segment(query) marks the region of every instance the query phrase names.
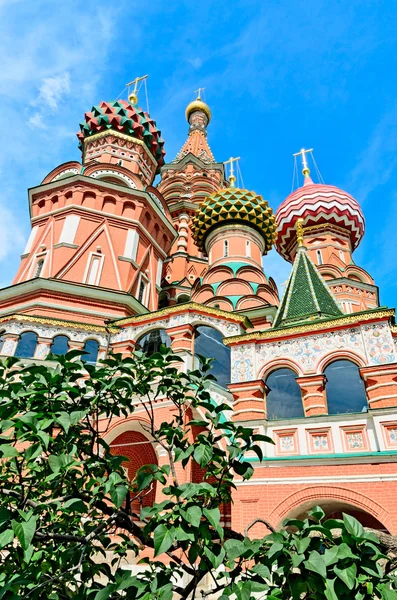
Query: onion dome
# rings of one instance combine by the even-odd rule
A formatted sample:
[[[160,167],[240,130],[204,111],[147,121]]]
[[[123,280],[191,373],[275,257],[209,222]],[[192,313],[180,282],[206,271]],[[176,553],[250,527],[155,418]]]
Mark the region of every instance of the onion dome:
[[[277,234],[276,249],[285,259],[291,262],[296,240],[295,226],[298,219],[302,218],[304,227],[318,226],[326,224],[333,225],[346,231],[350,239],[352,251],[358,246],[363,236],[365,228],[365,220],[358,202],[350,195],[344,191],[334,186],[322,184],[314,184],[307,171],[305,178],[304,185],[293,192],[284,200],[276,212],[277,228]]]
[[[158,165],[157,173],[164,162],[164,141],[161,136],[161,131],[157,128],[156,123],[149,115],[148,113],[124,100],[117,100],[119,101],[101,102],[98,106],[93,106],[90,112],[85,113],[85,121],[80,124],[80,131],[77,135],[79,142],[79,147],[82,151],[84,140],[94,135],[111,130],[134,138],[143,142],[156,160]]]
[[[240,223],[252,226],[262,235],[265,243],[265,254],[270,250],[276,238],[276,222],[272,210],[264,199],[254,192],[230,186],[210,195],[202,202],[192,220],[192,229],[193,237],[197,246],[200,250],[205,251],[205,241],[209,233],[218,226],[234,223]]]
[[[192,101],[187,107],[185,113],[187,121],[190,122],[191,115],[195,112],[204,112],[208,119],[207,124],[211,121],[211,112],[209,107],[205,102],[204,103],[199,95],[196,100]]]

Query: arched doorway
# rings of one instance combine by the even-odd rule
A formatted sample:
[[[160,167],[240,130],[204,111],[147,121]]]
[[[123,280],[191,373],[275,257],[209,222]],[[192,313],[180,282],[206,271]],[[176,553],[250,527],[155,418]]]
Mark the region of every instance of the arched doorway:
[[[139,468],[146,465],[153,464],[158,465],[157,456],[152,444],[145,435],[137,431],[127,431],[122,433],[113,440],[110,445],[112,454],[120,456],[124,456],[128,459],[122,465],[127,469],[129,479],[133,480]],[[139,514],[141,507],[152,506],[155,501],[156,493],[156,481],[154,481],[150,492],[143,495],[132,503],[132,511]]]
[[[361,507],[355,506],[347,501],[331,498],[317,500],[311,499],[292,509],[283,519],[295,519],[302,520],[307,518],[309,510],[315,506],[319,506],[324,510],[326,519],[342,519],[342,513],[347,514],[358,520],[363,526],[389,533],[387,527],[375,515]]]

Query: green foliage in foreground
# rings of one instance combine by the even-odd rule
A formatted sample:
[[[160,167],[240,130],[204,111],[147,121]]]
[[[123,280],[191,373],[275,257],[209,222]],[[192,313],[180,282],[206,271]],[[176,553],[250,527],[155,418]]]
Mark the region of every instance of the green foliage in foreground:
[[[208,391],[210,363],[204,359],[200,370],[184,374],[177,369],[178,357],[165,350],[149,358],[139,353],[128,359],[112,356],[98,366],[85,364],[76,350],[45,364],[23,364],[10,357],[0,364],[0,599],[13,600],[17,598],[59,600],[70,598],[97,600],[124,598],[144,600],[191,599],[216,592],[221,600],[278,599],[397,599],[396,585],[390,560],[382,555],[382,547],[376,535],[363,529],[355,519],[345,515],[343,521],[326,521],[320,507],[311,512],[309,520],[288,522],[288,529],[255,541],[220,525],[221,505],[230,502],[236,476],[249,480],[254,470],[245,456],[249,451],[262,459],[262,445],[270,440],[226,419],[230,406],[213,404]],[[148,436],[167,458],[164,466],[149,465],[139,470],[134,481],[129,481],[120,456],[114,456],[103,438],[113,418],[127,416],[137,409],[144,410]],[[164,486],[164,501],[135,514],[136,501],[149,493],[155,482]],[[153,419],[157,400],[165,397],[171,402],[168,421],[159,424]],[[126,567],[145,548],[155,557],[140,565],[138,576]],[[194,463],[205,470],[205,479],[199,483],[185,483]],[[192,427],[201,432],[193,440]],[[338,538],[330,532],[337,527]]]

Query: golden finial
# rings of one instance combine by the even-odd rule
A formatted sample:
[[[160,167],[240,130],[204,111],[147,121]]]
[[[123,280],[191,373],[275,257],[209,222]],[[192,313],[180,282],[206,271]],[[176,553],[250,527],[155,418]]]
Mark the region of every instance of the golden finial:
[[[126,84],[126,86],[128,89],[128,101],[132,104],[134,105],[138,103],[138,94],[137,96],[138,88],[138,83],[141,81],[145,80],[148,76],[149,75],[144,75],[146,76],[138,77],[132,81]],[[130,86],[134,86],[132,91],[130,94]]]
[[[303,226],[304,222],[303,218],[299,218],[296,222],[295,226],[298,246],[299,247],[303,246],[304,227]]]
[[[298,153],[293,154],[293,156],[297,156],[301,155],[302,157],[302,164],[303,166],[302,173],[305,177],[310,175],[310,169],[309,169],[306,155],[307,153],[311,153],[313,151],[313,147],[312,149],[306,149],[302,148]]]
[[[235,158],[231,157],[230,159],[224,162],[224,165],[230,164],[230,170],[228,179],[229,183],[229,187],[234,188],[235,186],[236,178],[234,174],[234,165],[233,163],[239,160],[240,160],[240,156]]]

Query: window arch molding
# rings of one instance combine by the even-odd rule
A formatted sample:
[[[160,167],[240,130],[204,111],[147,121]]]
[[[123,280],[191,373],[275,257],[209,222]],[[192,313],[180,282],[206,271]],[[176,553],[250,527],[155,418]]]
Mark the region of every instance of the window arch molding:
[[[328,354],[320,359],[316,366],[315,374],[319,375],[324,373],[325,369],[333,362],[340,360],[345,360],[349,361],[353,363],[359,368],[366,366],[366,364],[362,356],[355,352],[351,350],[347,349],[337,350]]]
[[[286,366],[277,365],[278,367],[271,370],[264,381],[267,387],[266,398],[266,411],[268,420],[275,420],[297,418],[302,418],[305,416],[301,388],[296,380],[298,376],[296,370]]]
[[[59,356],[65,355],[69,351],[70,347],[70,339],[67,335],[63,334],[58,334],[52,339],[52,343],[50,349],[50,353]]]
[[[14,356],[18,358],[33,358],[35,353],[38,341],[38,334],[31,330],[26,330],[20,333],[19,337],[15,351]]]
[[[277,358],[272,361],[267,363],[260,371],[257,379],[261,379],[265,381],[271,374],[271,373],[280,368],[287,368],[291,370],[295,373],[296,377],[300,377],[305,376],[299,364],[288,358]]]
[[[229,347],[224,345],[222,340],[226,335],[215,327],[204,322],[194,325],[193,351],[194,355],[201,355],[207,358],[211,358],[215,359],[212,363],[212,368],[210,372],[217,379],[216,383],[222,387],[226,388],[231,381],[231,352]]]
[[[359,366],[354,362],[344,357],[341,357],[328,363],[324,370],[325,382],[325,392],[327,401],[328,413],[330,415],[357,413],[368,412],[368,400],[364,382],[360,375]]]
[[[84,344],[83,351],[88,353],[81,356],[81,360],[89,364],[93,364],[97,363],[100,345],[99,341],[93,337],[89,337],[84,340]]]
[[[164,345],[167,347],[171,347],[171,339],[167,332],[165,328],[161,328],[157,326],[144,331],[137,337],[136,342],[136,349],[140,351],[144,352],[149,356],[159,351],[160,346]]]

